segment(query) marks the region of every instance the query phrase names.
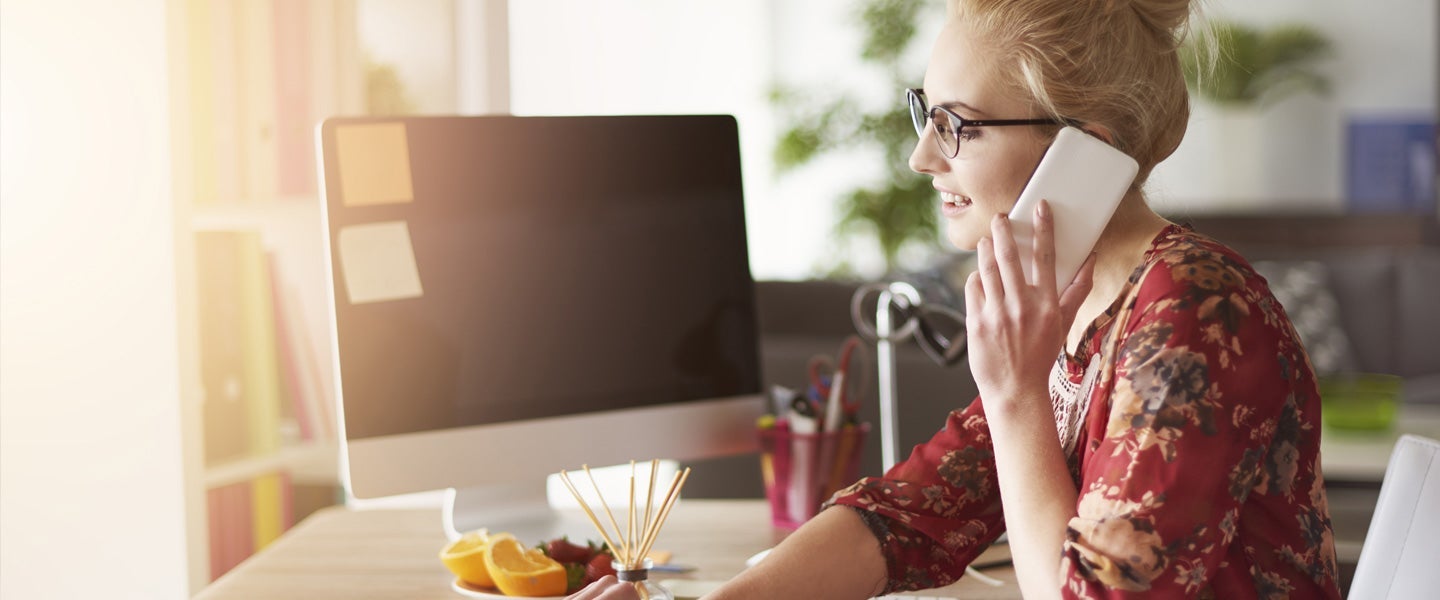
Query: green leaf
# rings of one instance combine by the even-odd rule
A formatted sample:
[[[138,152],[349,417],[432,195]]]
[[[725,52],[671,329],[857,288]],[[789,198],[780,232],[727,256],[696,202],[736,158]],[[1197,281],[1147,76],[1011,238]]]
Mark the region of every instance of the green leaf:
[[[578,591],[585,585],[586,573],[586,569],[584,565],[577,563],[562,563],[566,573],[567,581],[567,594],[572,594]]]
[[[773,156],[779,173],[792,170],[828,152],[844,149],[861,149],[871,153],[885,166],[883,179],[863,185],[838,199],[839,214],[835,229],[838,244],[867,237],[877,241],[889,270],[894,270],[900,249],[911,243],[938,243],[937,198],[927,179],[908,170],[908,160],[917,140],[901,93],[912,72],[904,72],[897,63],[914,41],[918,14],[935,0],[867,0],[860,5],[859,14],[863,32],[860,60],[880,67],[895,88],[892,100],[878,107],[866,106],[844,94],[826,93],[823,97],[835,99],[819,104],[809,101],[804,92],[777,84],[770,92],[771,103],[780,109],[782,122],[789,124],[777,141]],[[854,267],[842,258],[832,259],[827,276],[836,277],[854,275]]]
[[[932,189],[925,183],[925,179],[912,173],[910,177],[895,177],[882,187],[862,188],[851,192],[842,202],[842,216],[837,228],[842,233],[854,233],[869,229],[877,238],[888,269],[894,269],[899,251],[907,242],[916,241],[929,244],[938,243],[938,221],[936,197]]]
[[[1181,49],[1182,66],[1188,86],[1201,96],[1220,104],[1251,104],[1263,101],[1272,102],[1289,95],[1304,91],[1323,93],[1329,90],[1327,78],[1314,69],[1314,63],[1331,54],[1330,41],[1309,26],[1294,24],[1282,25],[1263,31],[1253,27],[1232,22],[1216,21],[1199,35],[1191,37]]]
[[[822,144],[821,132],[814,128],[801,125],[785,131],[776,146],[773,154],[777,169],[783,172],[794,168],[810,161],[818,154]]]
[[[915,18],[923,3],[916,0],[876,0],[864,4],[861,9],[861,20],[865,29],[865,38],[861,58],[868,61],[890,64],[896,62],[913,39],[916,29]]]

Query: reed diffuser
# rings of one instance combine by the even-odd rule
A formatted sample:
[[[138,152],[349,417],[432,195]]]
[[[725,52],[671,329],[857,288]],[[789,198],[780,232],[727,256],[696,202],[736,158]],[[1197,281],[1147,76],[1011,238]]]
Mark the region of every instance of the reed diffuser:
[[[629,501],[627,506],[626,527],[622,529],[587,465],[581,465],[613,530],[606,528],[576,488],[566,471],[559,472],[560,478],[601,536],[614,558],[612,565],[619,580],[633,585],[642,600],[674,600],[673,594],[647,577],[654,563],[647,557],[653,544],[690,472],[688,467],[673,476],[668,488],[656,505],[656,476],[659,460],[651,460],[649,483],[645,486],[643,512],[637,501],[635,463],[632,459],[629,483]]]

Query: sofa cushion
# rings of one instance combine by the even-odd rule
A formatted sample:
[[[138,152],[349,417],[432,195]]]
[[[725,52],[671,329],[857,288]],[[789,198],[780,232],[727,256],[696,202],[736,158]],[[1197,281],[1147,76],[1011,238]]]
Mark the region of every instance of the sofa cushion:
[[[1332,289],[1326,264],[1316,261],[1255,261],[1252,266],[1267,280],[1272,292],[1285,310],[1302,341],[1317,373],[1322,374],[1355,372],[1359,367],[1341,318],[1339,304]]]
[[[1316,258],[1326,263],[1332,290],[1339,304],[1341,318],[1356,356],[1358,370],[1365,372],[1397,374],[1395,343],[1398,327],[1402,324],[1397,316],[1395,257],[1393,251],[1386,249],[1367,249],[1336,252],[1317,253]]]
[[[1400,326],[1396,340],[1396,363],[1398,374],[1409,377],[1440,374],[1440,248],[1423,248],[1402,254],[1397,261],[1398,318]]]

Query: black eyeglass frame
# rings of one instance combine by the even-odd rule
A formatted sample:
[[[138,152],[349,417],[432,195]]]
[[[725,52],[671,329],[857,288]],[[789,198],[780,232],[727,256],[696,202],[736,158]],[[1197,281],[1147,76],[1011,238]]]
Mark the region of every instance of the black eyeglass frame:
[[[958,155],[961,134],[966,127],[1036,125],[1060,125],[1073,124],[1066,120],[1051,118],[1009,119],[987,119],[983,120],[967,119],[942,106],[928,106],[923,90],[916,88],[906,88],[906,99],[912,121],[918,136],[923,138],[925,130],[935,119],[934,112],[940,111],[950,118],[952,124],[959,124],[954,126],[952,136],[954,140],[953,149],[947,149],[938,130],[935,137],[937,145],[945,158],[952,159]]]

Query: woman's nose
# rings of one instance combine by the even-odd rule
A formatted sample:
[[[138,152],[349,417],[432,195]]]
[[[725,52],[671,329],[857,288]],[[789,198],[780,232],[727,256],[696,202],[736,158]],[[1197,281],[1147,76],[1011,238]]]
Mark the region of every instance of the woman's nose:
[[[939,153],[935,143],[930,138],[934,135],[932,127],[927,126],[921,133],[909,158],[908,165],[914,172],[925,174],[933,174],[943,169],[946,163],[944,157]]]

